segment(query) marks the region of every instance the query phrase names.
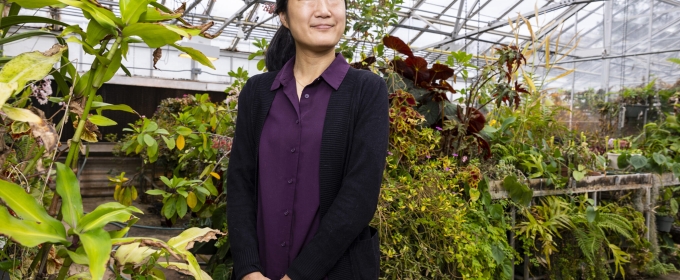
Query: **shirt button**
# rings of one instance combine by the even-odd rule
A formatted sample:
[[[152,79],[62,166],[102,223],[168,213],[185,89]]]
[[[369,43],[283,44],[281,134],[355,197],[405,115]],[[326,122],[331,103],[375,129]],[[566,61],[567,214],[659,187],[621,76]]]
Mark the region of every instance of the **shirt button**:
[[[286,242],[282,242],[281,245],[281,247],[285,247],[286,246]]]
[[[294,153],[296,149],[294,148],[292,148],[291,151],[291,153]]]
[[[299,124],[300,121],[298,120],[297,119],[295,123],[298,124]]]
[[[287,210],[284,212],[284,216],[288,216],[290,212]]]
[[[304,96],[306,99],[309,98],[309,94],[305,94]]]
[[[289,179],[288,182],[288,184],[292,184],[293,180],[294,179]]]

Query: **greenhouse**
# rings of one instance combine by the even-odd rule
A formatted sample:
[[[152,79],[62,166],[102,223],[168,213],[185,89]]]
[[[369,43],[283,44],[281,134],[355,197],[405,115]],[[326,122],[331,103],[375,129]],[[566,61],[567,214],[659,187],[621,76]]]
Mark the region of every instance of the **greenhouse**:
[[[680,0],[533,0],[23,0],[0,0],[0,279],[222,279],[237,280],[548,279],[680,279]]]

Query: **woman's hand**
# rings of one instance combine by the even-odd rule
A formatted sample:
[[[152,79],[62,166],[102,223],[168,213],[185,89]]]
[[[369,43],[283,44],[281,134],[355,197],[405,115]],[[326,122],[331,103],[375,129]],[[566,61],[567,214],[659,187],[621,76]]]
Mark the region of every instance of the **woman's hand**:
[[[291,280],[291,278],[286,275],[280,280]]]
[[[270,280],[270,279],[266,277],[260,272],[254,272],[247,275],[242,279],[245,280]]]

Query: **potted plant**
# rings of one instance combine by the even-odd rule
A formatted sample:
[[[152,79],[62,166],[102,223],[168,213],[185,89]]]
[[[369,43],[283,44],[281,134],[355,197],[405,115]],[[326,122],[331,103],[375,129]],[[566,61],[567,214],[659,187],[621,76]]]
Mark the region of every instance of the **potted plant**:
[[[678,204],[677,199],[673,196],[674,192],[680,190],[680,187],[666,187],[660,195],[659,205],[656,211],[656,222],[657,230],[661,232],[670,232],[670,230],[678,212]]]
[[[627,139],[612,139],[607,140],[607,147],[606,154],[609,161],[609,165],[610,169],[615,170],[623,169],[631,165],[631,164],[637,169],[645,165],[639,166],[639,164],[632,164],[631,160],[633,156],[641,156],[643,152],[639,149],[630,147],[630,141]]]
[[[645,110],[649,108],[652,102],[652,98],[656,95],[655,86],[655,79],[643,87],[633,88],[628,88],[624,89],[621,93],[621,102],[625,110],[625,114],[626,118],[636,118],[643,114]]]

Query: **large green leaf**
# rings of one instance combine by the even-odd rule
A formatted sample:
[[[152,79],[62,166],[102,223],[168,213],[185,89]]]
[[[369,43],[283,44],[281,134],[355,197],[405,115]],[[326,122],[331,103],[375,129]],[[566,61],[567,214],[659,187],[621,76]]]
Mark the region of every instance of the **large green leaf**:
[[[117,50],[116,49],[116,53],[111,60],[111,61],[107,66],[105,74],[102,81],[103,83],[107,82],[112,79],[121,67],[122,57],[120,54],[121,49]]]
[[[175,44],[172,44],[172,46],[181,51],[184,52],[189,55],[193,59],[198,62],[204,65],[213,69],[216,69],[212,63],[204,54],[197,50],[189,47],[183,47],[179,45]]]
[[[109,255],[112,249],[112,245],[109,233],[100,228],[97,228],[86,232],[78,234],[82,243],[89,260],[89,268],[92,279],[103,279],[106,269],[106,265],[109,259]]]
[[[107,36],[107,35],[112,34],[110,30],[101,26],[97,21],[93,20],[92,20],[88,22],[87,31],[87,37],[85,41],[89,46],[95,46],[99,44],[101,40]]]
[[[0,206],[0,224],[2,225],[0,228],[0,234],[8,237],[26,247],[34,247],[47,242],[52,243],[69,243],[66,239],[65,231],[62,225],[58,224],[61,228],[56,230],[52,225],[28,220],[20,220],[11,216],[8,210],[4,206]]]
[[[167,45],[172,44],[180,40],[180,35],[168,29],[162,24],[146,23],[136,23],[128,26],[123,29],[123,36],[126,37],[134,36],[138,36],[151,48],[158,48]]]
[[[138,22],[141,15],[147,12],[147,8],[151,0],[120,0],[119,2],[123,24],[126,25],[134,24]]]
[[[88,265],[89,261],[83,247],[79,247],[75,252],[69,250],[65,250],[73,262],[79,264],[84,265]]]
[[[109,29],[111,33],[115,32],[118,26],[122,26],[122,21],[118,18],[111,11],[87,1],[67,0],[58,0],[61,2],[68,5],[79,8],[88,14],[103,27]]]
[[[31,123],[38,123],[43,122],[41,118],[31,111],[26,109],[12,107],[6,104],[2,107],[2,111],[11,119],[17,121]]]
[[[8,207],[14,211],[18,217],[25,221],[39,222],[42,225],[47,225],[53,228],[60,236],[66,236],[65,230],[62,224],[47,213],[42,205],[38,204],[36,199],[24,191],[24,189],[17,185],[0,179],[0,198],[5,204]],[[0,230],[6,227],[0,222]]]
[[[49,18],[37,16],[17,15],[15,16],[10,16],[2,18],[2,21],[0,25],[0,29],[4,29],[4,28],[23,24],[32,23],[43,23],[57,25],[66,26],[70,26],[63,22]],[[53,1],[58,2],[58,0]]]
[[[508,192],[510,198],[516,202],[525,206],[529,205],[533,196],[533,191],[526,185],[519,182],[516,176],[512,175],[504,178],[502,185],[504,189]]]
[[[83,209],[82,200],[80,192],[79,182],[71,168],[61,163],[56,163],[57,178],[56,179],[56,191],[61,196],[62,200],[61,213],[64,221],[73,228],[76,228],[83,214]]]
[[[55,63],[59,61],[62,53],[66,50],[67,46],[55,45],[51,49],[44,53],[38,51],[23,53],[14,58],[4,65],[0,71],[0,83],[7,83],[11,89],[13,84],[17,85],[16,91],[20,91],[27,82],[33,80],[41,80],[49,73]],[[12,95],[6,96],[7,89],[3,86],[0,92],[0,107],[5,104],[6,100]]]
[[[163,11],[155,7],[147,7],[146,12],[140,16],[139,22],[146,22],[153,23],[170,20],[178,18],[182,16],[182,13],[173,13],[169,10]],[[149,4],[156,6],[161,6],[161,3],[152,2]]]
[[[216,239],[219,237],[216,235],[224,235],[219,231],[214,229],[208,228],[201,228],[193,227],[195,228],[190,228],[184,231],[179,235],[168,240],[167,244],[171,247],[183,252],[187,252],[193,248],[195,242],[207,242],[212,239]]]
[[[60,1],[56,0],[11,0],[8,2],[13,2],[18,4],[23,7],[29,9],[35,9],[44,7],[49,6],[56,6],[54,5],[61,6]]]
[[[647,158],[643,156],[639,155],[632,155],[629,160],[631,165],[636,169],[639,169],[646,166],[648,162]]]
[[[132,217],[132,213],[143,213],[140,210],[132,206],[125,206],[117,202],[110,202],[98,206],[95,210],[87,214],[81,218],[76,229],[77,232],[85,232],[99,228],[103,228],[107,224],[111,222],[127,222]]]

